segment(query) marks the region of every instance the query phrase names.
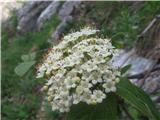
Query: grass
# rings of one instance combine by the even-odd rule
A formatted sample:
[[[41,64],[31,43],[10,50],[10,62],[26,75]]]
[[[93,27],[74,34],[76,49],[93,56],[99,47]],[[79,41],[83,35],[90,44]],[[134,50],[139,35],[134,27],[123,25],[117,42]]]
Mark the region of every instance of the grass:
[[[10,32],[2,29],[2,99],[3,97],[2,104],[2,118],[5,120],[11,120],[34,119],[36,111],[37,111],[40,104],[40,96],[37,95],[39,90],[38,89],[40,83],[35,78],[35,71],[33,67],[29,72],[28,72],[26,76],[22,77],[22,78],[17,76],[14,72],[15,67],[21,62],[21,55],[40,50],[44,49],[49,47],[50,45],[47,41],[47,40],[50,36],[51,32],[59,22],[56,16],[55,18],[55,15],[52,19],[45,24],[43,30],[39,32],[27,33],[23,35],[18,36],[13,33],[12,32],[12,36],[10,36]],[[16,30],[15,29],[15,20],[14,15],[11,19],[13,22],[12,26],[13,24],[12,31]],[[37,54],[38,57],[41,54]]]
[[[39,90],[41,86],[42,82],[35,79],[35,71],[34,67],[23,77],[18,77],[14,72],[15,67],[21,62],[21,55],[41,50],[48,48],[51,45],[46,41],[50,36],[53,29],[57,26],[59,22],[56,16],[54,16],[45,24],[43,29],[39,32],[26,33],[22,35],[16,35],[15,28],[17,24],[15,13],[10,21],[11,21],[12,26],[10,29],[6,29],[2,28],[2,88],[2,120],[35,120],[36,114],[40,106],[42,95],[39,95]],[[85,10],[89,12],[84,16],[81,16],[78,21],[75,19],[68,24],[63,34],[67,34],[70,31],[75,31],[86,25],[86,23],[91,25],[90,20],[96,23],[96,27],[100,28],[105,38],[106,37],[111,37],[116,34],[120,32],[124,33],[124,37],[118,38],[129,48],[133,47],[135,41],[137,36],[146,26],[160,11],[160,2],[146,2],[137,10],[131,11],[129,6],[120,2],[96,2],[95,6],[89,7]],[[51,112],[50,108],[47,107],[47,114],[50,120],[59,114]],[[111,9],[111,7],[115,7],[114,8],[110,15],[106,15],[107,11]],[[41,58],[41,53],[37,53],[37,60]],[[89,22],[86,22],[87,18]]]

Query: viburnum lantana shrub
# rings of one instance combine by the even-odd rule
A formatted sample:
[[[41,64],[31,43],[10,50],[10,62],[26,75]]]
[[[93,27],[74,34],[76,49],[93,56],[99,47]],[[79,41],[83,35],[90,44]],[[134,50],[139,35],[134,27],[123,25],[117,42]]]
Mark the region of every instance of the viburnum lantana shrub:
[[[123,75],[127,70],[130,66],[126,66],[121,69],[114,67],[111,63],[112,57],[116,55],[118,50],[114,46],[118,46],[119,44],[113,46],[112,43],[116,43],[117,42],[109,39],[102,39],[95,35],[100,31],[86,27],[78,32],[71,33],[63,37],[61,42],[57,46],[53,46],[42,63],[38,68],[37,73],[37,78],[41,78],[48,79],[42,89],[47,92],[46,99],[50,102],[53,111],[57,110],[61,112],[69,112],[67,120],[79,120],[77,119],[86,120],[118,120],[118,113],[119,107],[124,105],[123,102],[118,102],[123,100],[135,108],[149,118],[154,120],[158,120],[160,118],[159,114],[149,96],[142,90],[133,84]]]
[[[99,30],[93,30],[88,28],[84,28],[79,32],[72,33],[65,36],[64,37],[62,42],[52,48],[43,64],[39,68],[37,77],[43,77],[47,76],[48,80],[44,88],[48,90],[47,92],[48,100],[51,104],[53,110],[58,110],[61,112],[68,112],[72,104],[77,104],[80,102],[84,102],[88,104],[95,104],[100,103],[107,97],[106,93],[115,92],[116,88],[115,84],[119,82],[120,71],[116,68],[111,65],[110,60],[118,51],[112,45],[109,39],[104,39],[90,36],[94,34]]]

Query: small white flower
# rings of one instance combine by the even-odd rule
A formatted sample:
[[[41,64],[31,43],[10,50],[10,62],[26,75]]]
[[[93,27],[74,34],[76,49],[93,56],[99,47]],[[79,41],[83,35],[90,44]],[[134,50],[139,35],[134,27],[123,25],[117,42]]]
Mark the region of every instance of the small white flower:
[[[83,87],[81,86],[77,86],[76,91],[77,94],[82,94],[83,92]]]
[[[97,84],[98,81],[96,80],[92,80],[92,82],[94,85]]]
[[[44,72],[40,72],[42,73],[38,73],[36,77],[37,78],[42,78],[44,76]]]

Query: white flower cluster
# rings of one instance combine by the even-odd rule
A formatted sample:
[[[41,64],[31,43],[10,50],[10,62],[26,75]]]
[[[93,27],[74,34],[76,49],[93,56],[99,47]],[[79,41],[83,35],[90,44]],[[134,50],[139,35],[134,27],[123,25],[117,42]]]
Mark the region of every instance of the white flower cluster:
[[[61,112],[68,112],[72,104],[77,104],[80,102],[84,102],[88,104],[95,104],[100,103],[106,98],[106,94],[110,92],[116,92],[115,84],[119,82],[120,73],[118,69],[113,67],[109,62],[112,56],[118,52],[111,44],[110,40],[106,39],[102,39],[97,37],[92,37],[99,30],[93,30],[89,28],[85,28],[78,32],[72,33],[64,37],[63,41],[56,46],[52,48],[43,64],[39,67],[37,78],[43,77],[48,79],[46,85],[42,88],[47,91],[47,98],[49,102],[50,102],[52,106],[52,110],[58,110]]]

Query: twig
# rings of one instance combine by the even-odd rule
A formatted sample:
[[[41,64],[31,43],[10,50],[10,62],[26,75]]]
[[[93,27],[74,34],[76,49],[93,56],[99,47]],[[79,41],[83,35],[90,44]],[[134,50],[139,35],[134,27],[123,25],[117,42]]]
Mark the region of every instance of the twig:
[[[160,15],[157,15],[156,18],[153,19],[150,23],[143,31],[138,37],[139,38],[144,36],[147,32],[148,31],[151,29],[158,19],[160,19]]]
[[[141,74],[138,74],[127,76],[128,79],[139,79],[143,78],[145,74],[143,73],[139,73]]]

